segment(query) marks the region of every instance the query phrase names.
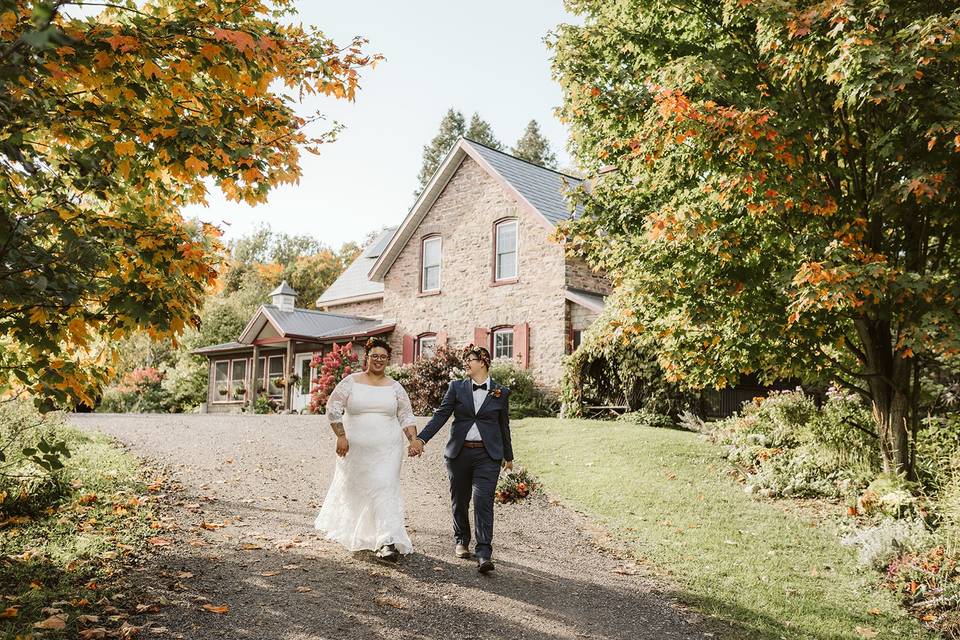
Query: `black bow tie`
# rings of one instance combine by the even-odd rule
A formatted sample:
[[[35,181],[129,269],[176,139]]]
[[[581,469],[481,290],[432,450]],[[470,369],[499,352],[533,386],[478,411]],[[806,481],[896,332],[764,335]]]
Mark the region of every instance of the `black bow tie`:
[[[484,383],[479,385],[475,384],[471,385],[473,386],[473,391],[479,390],[481,389],[485,390],[487,389],[487,385],[488,384]]]

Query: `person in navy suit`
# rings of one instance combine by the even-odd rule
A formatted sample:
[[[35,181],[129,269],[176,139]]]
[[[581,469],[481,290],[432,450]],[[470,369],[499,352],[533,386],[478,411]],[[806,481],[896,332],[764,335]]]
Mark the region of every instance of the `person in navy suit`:
[[[408,449],[409,456],[421,455],[425,445],[445,424],[452,414],[453,422],[444,453],[450,485],[456,557],[470,558],[469,546],[471,538],[469,512],[471,496],[474,504],[475,554],[479,573],[493,571],[492,551],[494,496],[501,466],[510,471],[513,467],[513,455],[509,422],[509,389],[489,378],[490,354],[486,348],[469,345],[464,351],[464,366],[469,378],[451,382],[440,405]]]

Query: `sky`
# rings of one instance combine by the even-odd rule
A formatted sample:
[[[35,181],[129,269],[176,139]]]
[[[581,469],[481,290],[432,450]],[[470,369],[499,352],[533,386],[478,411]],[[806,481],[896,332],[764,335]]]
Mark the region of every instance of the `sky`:
[[[275,188],[267,203],[253,207],[226,201],[216,188],[211,189],[208,207],[191,206],[184,213],[222,227],[226,241],[246,235],[263,222],[276,232],[311,235],[333,249],[348,241],[361,241],[369,232],[400,224],[413,202],[424,145],[436,134],[442,117],[451,106],[462,112],[467,120],[475,110],[490,123],[497,138],[509,148],[522,134],[530,119],[536,119],[563,167],[570,164],[565,147],[568,132],[553,114],[561,102],[561,89],[551,77],[550,55],[543,38],[560,23],[573,21],[563,10],[562,0],[491,0],[481,3],[428,0],[370,0],[363,2],[300,0],[300,19],[304,25],[313,25],[340,43],[360,34],[369,40],[368,51],[382,53],[387,60],[361,74],[361,88],[354,103],[322,97],[302,104],[304,116],[318,111],[346,126],[334,143],[321,146],[321,156],[303,152],[300,184]]]

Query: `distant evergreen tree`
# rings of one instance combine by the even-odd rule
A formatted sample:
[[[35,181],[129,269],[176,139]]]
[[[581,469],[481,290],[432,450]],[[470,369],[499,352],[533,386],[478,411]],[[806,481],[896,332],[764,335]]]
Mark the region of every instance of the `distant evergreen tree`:
[[[422,166],[418,176],[419,184],[414,195],[419,195],[431,178],[446,154],[460,136],[465,135],[465,124],[464,115],[450,107],[441,122],[439,131],[429,144],[424,146]]]
[[[466,131],[465,136],[471,140],[492,148],[502,151],[504,147],[494,135],[490,124],[484,120],[475,112],[472,116],[469,126]]]
[[[555,154],[551,151],[548,140],[541,134],[537,120],[531,120],[528,124],[526,130],[511,151],[514,156],[535,164],[553,169],[557,167],[557,160]]]

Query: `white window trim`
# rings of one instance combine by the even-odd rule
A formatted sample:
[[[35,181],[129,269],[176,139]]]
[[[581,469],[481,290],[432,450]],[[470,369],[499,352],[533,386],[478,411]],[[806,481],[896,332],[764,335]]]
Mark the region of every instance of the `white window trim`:
[[[271,381],[273,377],[270,372],[270,363],[274,358],[279,358],[281,362],[279,377],[285,377],[283,362],[284,362],[284,355],[280,354],[267,356],[264,372],[266,377],[265,384],[265,388],[268,398],[282,398],[284,391],[282,387],[279,387],[279,392],[275,394],[270,392]]]
[[[519,278],[519,246],[520,242],[519,235],[519,223],[517,219],[507,219],[497,222],[494,226],[494,281],[498,282],[515,280]],[[514,225],[515,229],[514,269],[514,276],[502,277],[499,274],[499,262],[498,258],[499,240],[499,231],[502,226],[510,225]]]
[[[212,403],[221,404],[225,404],[231,402],[231,390],[232,384],[231,380],[232,372],[232,359],[220,359],[218,360],[212,360],[211,377],[212,381],[211,390]],[[227,369],[225,381],[227,388],[227,393],[222,400],[218,389],[219,385],[216,374],[217,370],[217,365],[221,363],[227,364]]]
[[[515,352],[515,333],[513,327],[503,327],[493,331],[491,335],[492,359],[502,358],[513,359]],[[511,352],[510,356],[496,356],[496,336],[499,334],[511,334]]]
[[[440,292],[442,280],[442,237],[438,235],[433,235],[422,239],[421,244],[420,289],[422,293]],[[427,265],[425,261],[427,242],[436,241],[439,245],[439,259],[437,263],[437,287],[430,289],[426,288],[426,273]]]
[[[237,358],[231,360],[229,370],[230,376],[228,396],[231,402],[244,402],[250,390],[248,385],[249,373],[247,370],[249,364],[249,360],[245,358]],[[244,363],[244,378],[238,382],[242,382],[247,392],[243,398],[234,398],[234,384],[239,381],[235,379],[234,372],[234,367],[237,362],[241,362]]]
[[[424,340],[432,341],[434,345],[434,354],[436,353],[437,343],[437,333],[426,333],[417,337],[416,342],[415,359],[418,360],[423,357],[423,350],[422,346]]]

